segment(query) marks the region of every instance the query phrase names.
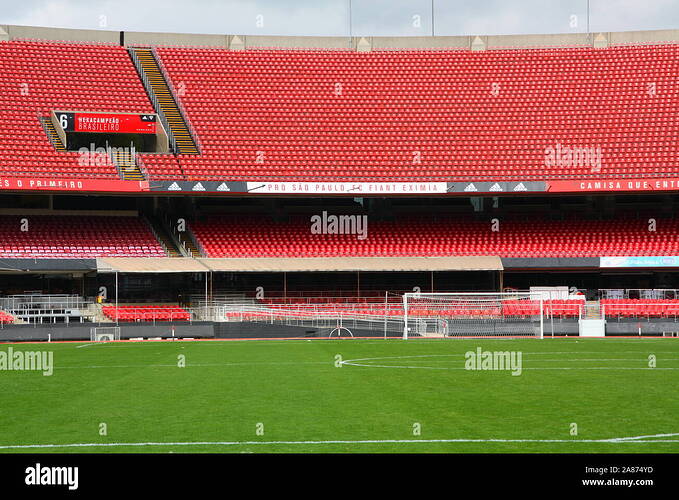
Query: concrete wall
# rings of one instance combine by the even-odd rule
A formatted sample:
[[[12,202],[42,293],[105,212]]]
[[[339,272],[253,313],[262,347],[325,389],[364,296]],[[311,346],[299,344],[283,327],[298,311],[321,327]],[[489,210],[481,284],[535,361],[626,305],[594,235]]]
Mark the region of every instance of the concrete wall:
[[[47,40],[93,42],[119,44],[120,35],[120,31],[92,30],[42,27],[9,25],[0,25],[0,29],[4,29],[9,35],[9,40],[20,38],[27,38]]]
[[[124,39],[125,45],[130,46],[163,45],[168,45],[211,46],[224,48],[228,48],[229,36],[224,34],[193,34],[171,33],[139,32],[124,32]]]
[[[239,322],[214,323],[210,322],[195,322],[191,323],[175,323],[175,337],[236,339],[249,338],[328,338],[331,328],[324,328],[274,325],[263,323]],[[49,333],[53,341],[68,340],[90,341],[90,328],[98,325],[91,323],[84,324],[73,323],[68,326],[62,325],[41,325],[37,327],[30,325],[5,325],[0,331],[0,343],[7,342],[47,341]],[[640,324],[643,336],[662,336],[664,332],[679,332],[679,322],[658,319],[641,321],[627,319],[619,321],[608,320],[606,326],[606,336],[637,336]],[[160,337],[167,338],[171,336],[171,322],[151,324],[121,324],[121,338],[126,339],[138,337]],[[553,323],[553,336],[578,336],[578,319],[555,319]],[[351,329],[354,337],[368,337],[383,338],[383,332],[379,330],[369,330]],[[552,322],[547,319],[544,323],[544,337],[552,337]],[[399,338],[401,334],[390,331],[388,337]],[[112,326],[112,324],[103,324],[100,326]],[[341,336],[346,337],[346,331]]]
[[[263,47],[296,48],[356,49],[363,37],[259,36],[261,35],[241,35],[236,38],[234,34],[199,34],[136,32],[124,32],[125,45],[168,45],[207,46],[229,48],[235,39],[238,45],[246,48]],[[87,30],[8,25],[0,25],[0,39],[32,38],[50,40],[81,41],[120,44],[120,31]],[[480,40],[489,48],[533,47],[550,46],[581,46],[592,45],[593,39],[598,33],[565,33],[560,34],[516,35],[497,35],[487,36],[479,33]],[[476,36],[439,36],[435,37],[365,37],[365,41],[374,49],[470,48]],[[607,32],[602,33],[605,39],[614,44],[633,43],[655,43],[679,41],[679,30],[653,30],[649,31]]]
[[[98,326],[106,327],[115,326],[111,324],[96,324],[90,323],[82,324],[78,323],[67,325],[61,324],[52,326],[46,325],[40,325],[36,327],[32,325],[5,325],[0,331],[0,342],[29,341],[46,341],[50,333],[52,341],[69,340],[90,340],[90,328]],[[158,322],[154,325],[141,323],[127,324],[121,324],[121,339],[126,339],[138,337],[171,337],[171,323],[162,323]],[[194,322],[192,323],[175,323],[175,337],[214,338],[213,322]]]

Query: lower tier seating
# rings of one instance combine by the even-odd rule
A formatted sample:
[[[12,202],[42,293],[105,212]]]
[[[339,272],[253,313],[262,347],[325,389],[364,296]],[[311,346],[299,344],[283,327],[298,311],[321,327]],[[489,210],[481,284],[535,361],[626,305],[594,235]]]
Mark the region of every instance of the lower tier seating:
[[[671,219],[658,220],[654,231],[649,231],[648,221],[641,219],[618,219],[610,221],[592,221],[584,220],[550,221],[536,219],[527,221],[499,221],[499,226],[495,232],[489,216],[488,221],[471,221],[464,218],[401,218],[391,221],[368,221],[366,237],[360,240],[356,234],[312,234],[309,218],[280,223],[261,217],[214,217],[192,223],[191,229],[203,252],[209,257],[283,257],[412,256],[496,255],[502,257],[585,257],[646,255],[650,256],[679,255],[679,220]]]
[[[403,309],[401,303],[394,300],[384,304],[384,297],[380,303],[378,298],[342,298],[336,299],[319,297],[303,299],[267,299],[260,301],[276,314],[276,312],[310,316],[334,313],[357,314],[355,315],[403,316]],[[540,309],[540,301],[506,301],[502,307],[484,308],[476,308],[465,305],[452,305],[443,307],[420,305],[414,306],[409,309],[409,315],[420,317],[446,316],[459,317],[485,316],[492,315],[518,316],[539,315]],[[584,310],[585,298],[544,300],[542,306],[544,316],[551,316],[562,318],[578,318]],[[241,313],[236,312],[232,316],[236,316]]]
[[[187,321],[191,319],[191,313],[182,307],[176,306],[140,305],[119,305],[117,306],[106,306],[102,307],[103,314],[110,319],[127,322],[160,321]]]
[[[63,216],[30,215],[26,216],[0,216],[0,257],[7,258],[85,258],[108,257],[166,257],[166,253],[145,221],[139,217],[119,216]]]
[[[631,318],[642,317],[647,317],[676,318],[679,314],[679,300],[675,299],[602,299],[600,302],[603,315],[607,317]]]
[[[11,315],[4,311],[0,310],[0,323],[10,323],[14,322],[15,318]]]

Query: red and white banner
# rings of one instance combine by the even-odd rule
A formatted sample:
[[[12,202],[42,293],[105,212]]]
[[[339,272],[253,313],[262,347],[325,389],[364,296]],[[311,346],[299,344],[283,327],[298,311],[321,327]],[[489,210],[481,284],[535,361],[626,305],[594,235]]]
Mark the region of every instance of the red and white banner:
[[[371,183],[363,182],[276,182],[267,181],[262,182],[247,182],[247,192],[251,194],[332,194],[356,195],[381,194],[445,194],[448,190],[448,184],[444,182],[375,182]]]
[[[49,191],[84,192],[140,192],[149,191],[149,185],[148,181],[135,181],[92,179],[75,179],[36,177],[27,177],[23,178],[0,178],[0,191],[28,190]]]
[[[679,177],[667,177],[665,178],[633,178],[596,180],[592,179],[584,180],[571,180],[547,181],[547,192],[553,192],[584,193],[595,192],[630,192],[663,191],[679,191]]]
[[[94,112],[68,112],[54,111],[57,121],[62,129],[67,132],[104,133],[122,133],[145,134],[155,134],[157,131],[157,119],[155,114],[116,113]]]

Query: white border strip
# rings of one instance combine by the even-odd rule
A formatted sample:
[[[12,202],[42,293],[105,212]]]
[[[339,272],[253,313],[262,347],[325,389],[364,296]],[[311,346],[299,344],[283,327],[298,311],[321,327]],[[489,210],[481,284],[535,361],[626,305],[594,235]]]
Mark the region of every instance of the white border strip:
[[[595,443],[608,444],[631,443],[679,443],[679,439],[652,439],[656,438],[679,437],[678,433],[599,439],[466,439],[462,438],[456,439],[398,439],[376,440],[329,440],[307,441],[222,441],[176,442],[99,443],[38,444],[10,445],[0,445],[0,449],[27,449],[108,447],[191,446],[213,446],[288,445],[376,444],[418,444],[453,443]]]

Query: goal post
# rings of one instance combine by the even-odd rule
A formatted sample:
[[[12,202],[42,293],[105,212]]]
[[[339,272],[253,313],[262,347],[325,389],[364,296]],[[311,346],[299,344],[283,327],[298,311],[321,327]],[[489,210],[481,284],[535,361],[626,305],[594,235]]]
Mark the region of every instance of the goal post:
[[[90,340],[93,342],[105,342],[109,341],[120,340],[120,327],[91,327],[90,330]]]
[[[543,298],[539,295],[527,293],[433,293],[415,292],[403,294],[403,311],[404,322],[403,339],[407,339],[411,336],[424,337],[529,337],[544,338],[544,309]]]

